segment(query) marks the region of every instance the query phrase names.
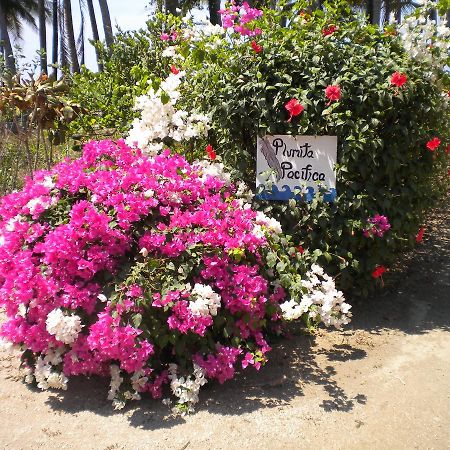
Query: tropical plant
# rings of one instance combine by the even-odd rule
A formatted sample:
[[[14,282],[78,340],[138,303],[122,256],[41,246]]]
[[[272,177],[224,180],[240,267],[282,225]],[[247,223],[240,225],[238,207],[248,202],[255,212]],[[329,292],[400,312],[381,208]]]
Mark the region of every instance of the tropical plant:
[[[21,38],[23,25],[25,23],[36,29],[36,25],[35,16],[38,11],[38,0],[2,0],[0,3],[0,39],[2,42],[2,55],[5,61],[6,67],[10,74],[15,74],[17,70],[12,45],[11,35],[17,38]]]

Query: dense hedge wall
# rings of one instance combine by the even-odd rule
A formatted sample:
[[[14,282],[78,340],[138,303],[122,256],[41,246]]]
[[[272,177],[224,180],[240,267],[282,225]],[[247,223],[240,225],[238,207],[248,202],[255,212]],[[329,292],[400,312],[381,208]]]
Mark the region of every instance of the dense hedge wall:
[[[423,224],[425,214],[447,189],[447,157],[445,149],[449,142],[448,98],[444,89],[448,76],[426,62],[411,58],[406,52],[401,38],[393,27],[382,31],[359,20],[346,8],[305,15],[298,4],[288,16],[289,27],[279,27],[280,13],[268,10],[258,22],[263,34],[256,38],[203,39],[194,43],[183,42],[179,51],[187,57],[182,66],[187,70],[185,104],[211,115],[212,121],[209,139],[228,167],[233,168],[235,177],[254,185],[255,175],[256,138],[258,134],[338,135],[337,198],[331,205],[318,198],[311,202],[259,202],[259,208],[274,215],[283,223],[285,232],[293,234],[300,245],[321,250],[320,260],[339,278],[340,287],[365,295],[375,283],[372,274],[377,265],[390,265],[400,252],[414,244],[416,234]],[[392,227],[383,237],[366,237],[363,233],[369,218],[377,214],[386,215]],[[289,123],[285,103],[295,97],[306,109]],[[340,85],[342,99],[330,103],[323,92],[328,85]],[[407,82],[398,88],[391,81],[394,72],[406,74]],[[427,150],[426,143],[434,137],[439,137],[441,144],[436,151]]]

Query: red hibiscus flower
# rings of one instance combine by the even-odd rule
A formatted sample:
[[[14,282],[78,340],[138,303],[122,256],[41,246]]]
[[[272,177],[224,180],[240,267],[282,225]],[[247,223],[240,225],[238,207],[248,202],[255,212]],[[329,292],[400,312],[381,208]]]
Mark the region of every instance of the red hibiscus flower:
[[[304,249],[300,244],[297,248],[297,251],[301,254],[303,254],[305,250]]]
[[[383,266],[381,266],[377,265],[375,269],[372,273],[372,277],[375,278],[379,278],[385,273],[387,269]]]
[[[425,227],[421,227],[418,232],[415,239],[417,243],[418,243],[422,242],[425,230]]]
[[[337,101],[341,99],[341,90],[339,85],[330,85],[325,88],[325,94],[329,101],[327,105],[327,106],[331,104],[332,101]]]
[[[441,142],[439,138],[435,137],[433,139],[427,142],[426,147],[431,151],[435,151],[440,144]]]
[[[207,151],[208,156],[211,160],[215,160],[217,155],[216,154],[211,144],[208,144],[206,148],[206,153]]]
[[[254,39],[251,43],[251,46],[253,50],[257,53],[258,53],[262,52],[263,48],[262,46],[258,45],[256,41]]]
[[[397,87],[402,87],[407,81],[407,75],[399,72],[394,72],[392,75],[390,82]]]
[[[292,118],[299,115],[304,111],[304,107],[299,103],[297,99],[293,98],[293,99],[289,100],[285,105],[286,110],[290,113],[290,118],[289,116],[288,122],[291,122]]]
[[[180,71],[173,65],[170,68],[170,69],[172,73],[172,74],[176,75],[179,74]]]
[[[324,37],[327,36],[331,35],[337,30],[337,26],[333,25],[331,25],[327,27],[322,29],[322,34]]]

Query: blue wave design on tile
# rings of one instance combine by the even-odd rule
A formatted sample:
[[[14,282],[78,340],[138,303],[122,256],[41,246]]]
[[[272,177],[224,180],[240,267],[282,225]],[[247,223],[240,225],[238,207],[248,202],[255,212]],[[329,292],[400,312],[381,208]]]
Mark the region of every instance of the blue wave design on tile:
[[[309,202],[314,198],[315,194],[315,189],[311,186],[306,188],[307,192],[303,194],[298,194],[294,195],[294,193],[288,185],[284,185],[280,191],[277,186],[273,185],[271,190],[265,189],[261,192],[256,195],[256,198],[263,200],[277,200],[286,201],[292,198],[299,200],[303,199]],[[334,201],[337,195],[336,189],[332,188],[326,191],[318,191],[323,193],[323,197],[324,201],[330,202]],[[296,189],[301,190],[301,186],[295,186],[294,190]]]

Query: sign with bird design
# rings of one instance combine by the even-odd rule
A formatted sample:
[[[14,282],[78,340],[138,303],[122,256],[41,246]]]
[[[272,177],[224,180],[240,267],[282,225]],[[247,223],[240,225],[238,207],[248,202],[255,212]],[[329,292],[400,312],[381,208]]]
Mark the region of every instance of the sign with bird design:
[[[305,193],[307,200],[311,200],[317,191],[323,192],[325,200],[332,201],[336,195],[336,176],[335,167],[337,160],[337,136],[318,136],[266,135],[257,139],[257,170],[256,187],[260,198],[270,200],[287,200],[291,198],[298,198]]]

